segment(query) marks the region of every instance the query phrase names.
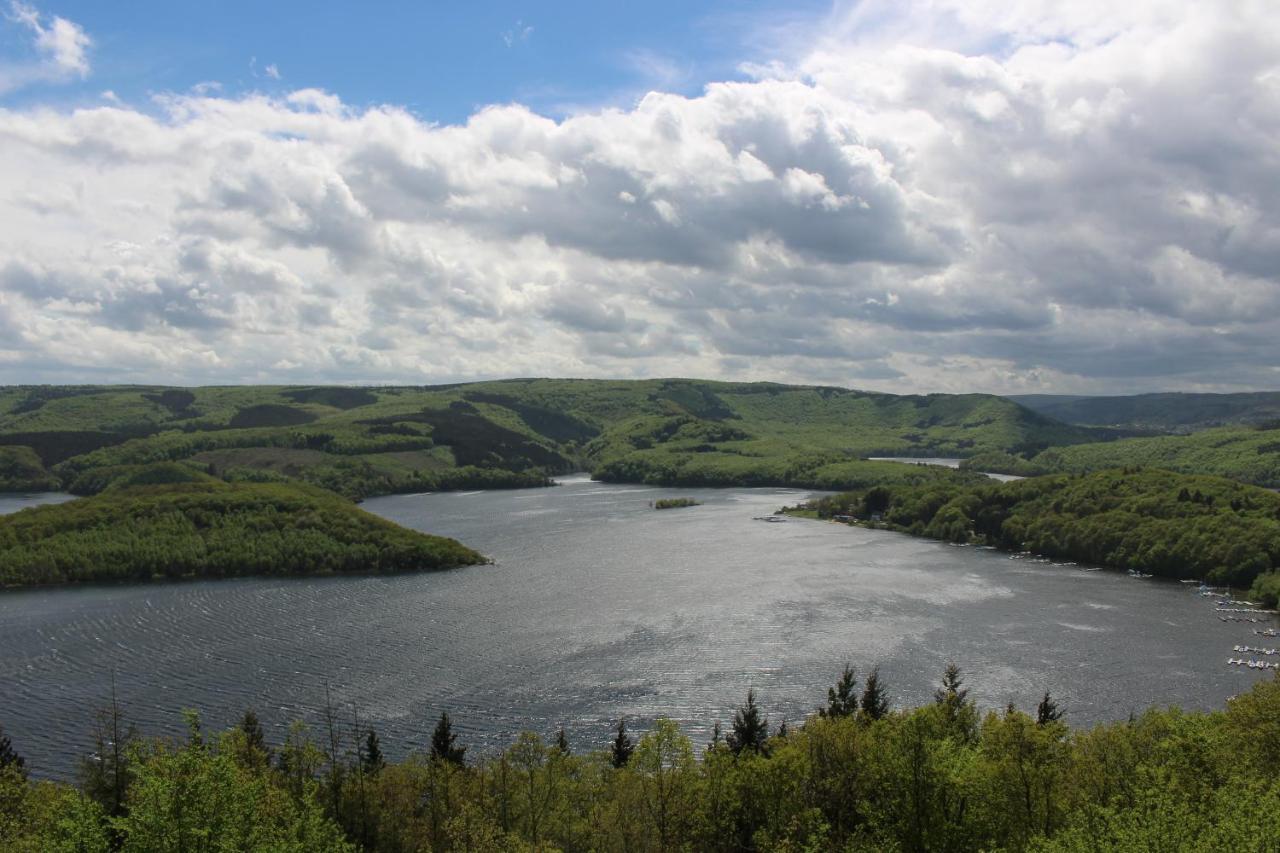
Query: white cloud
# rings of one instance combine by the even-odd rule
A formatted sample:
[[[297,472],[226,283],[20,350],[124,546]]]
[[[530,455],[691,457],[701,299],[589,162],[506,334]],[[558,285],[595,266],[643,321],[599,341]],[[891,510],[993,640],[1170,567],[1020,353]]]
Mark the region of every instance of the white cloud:
[[[219,96],[215,89],[162,99],[155,114],[112,104],[67,112],[36,108],[0,111],[0,381],[96,379],[170,381],[425,381],[508,375],[696,375],[844,383],[894,390],[1124,390],[1267,386],[1280,364],[1280,219],[1280,26],[1262,3],[1173,9],[1167,4],[1043,6],[1042,14],[1009,11],[1004,4],[924,1],[838,9],[811,51],[751,82],[714,83],[696,98],[653,92],[633,106],[550,120],[518,105],[486,107],[460,126],[433,126],[398,108],[355,109],[323,90],[298,90],[280,98]]]
[[[531,25],[527,25],[522,21],[517,21],[514,27],[503,32],[501,36],[503,42],[507,48],[511,48],[520,43],[527,42],[533,33],[535,28]]]
[[[56,15],[46,23],[45,18],[34,6],[15,0],[11,0],[7,20],[30,33],[36,59],[24,63],[0,65],[0,93],[16,89],[39,82],[58,82],[87,77],[91,70],[88,55],[92,40],[78,24]]]
[[[264,72],[267,77],[276,80],[280,80],[282,75],[275,64],[269,64],[264,68]]]

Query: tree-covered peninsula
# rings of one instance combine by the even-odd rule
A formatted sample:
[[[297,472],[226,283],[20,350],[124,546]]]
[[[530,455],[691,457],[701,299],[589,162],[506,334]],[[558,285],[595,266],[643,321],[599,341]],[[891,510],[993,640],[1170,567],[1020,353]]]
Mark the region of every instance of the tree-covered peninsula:
[[[181,465],[167,464],[136,469],[95,496],[57,505],[39,507],[0,517],[0,586],[268,575],[285,576],[350,573],[375,574],[438,569],[484,562],[484,557],[455,541],[409,530],[365,512],[338,495],[300,484],[226,483]]]
[[[1053,475],[1000,484],[962,485],[943,483],[926,486],[882,486],[825,497],[811,503],[819,517],[860,520],[908,533],[960,543],[980,543],[1017,551],[1026,550],[1052,558],[1123,569],[1133,569],[1165,577],[1202,580],[1239,587],[1272,583],[1270,573],[1280,566],[1280,494],[1217,477],[1182,475],[1158,469],[1119,468],[1082,475]]]

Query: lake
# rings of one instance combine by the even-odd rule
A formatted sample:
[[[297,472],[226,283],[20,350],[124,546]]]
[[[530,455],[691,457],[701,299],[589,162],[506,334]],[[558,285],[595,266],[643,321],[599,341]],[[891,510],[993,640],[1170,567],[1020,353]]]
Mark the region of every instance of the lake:
[[[291,718],[316,719],[328,687],[334,705],[375,725],[390,755],[426,746],[439,711],[448,710],[472,753],[503,745],[526,727],[550,737],[563,724],[575,748],[602,747],[620,716],[638,731],[659,714],[671,715],[701,746],[754,686],[772,722],[796,721],[819,705],[846,660],[863,672],[878,662],[897,705],[927,702],[947,661],[956,660],[981,708],[1032,707],[1049,688],[1075,724],[1122,719],[1152,703],[1213,709],[1263,675],[1224,665],[1233,644],[1254,640],[1250,624],[1219,622],[1211,602],[1180,584],[1012,559],[1006,554],[823,522],[754,520],[806,495],[783,489],[666,489],[600,484],[575,476],[556,488],[384,497],[365,502],[366,509],[410,527],[457,537],[494,558],[495,564],[438,573],[371,578],[257,579],[16,591],[0,594],[0,723],[38,775],[66,777],[87,745],[92,712],[109,696],[113,671],[120,700],[144,734],[181,732],[180,708],[201,708],[208,727],[226,727],[252,706],[277,744]],[[664,496],[694,496],[702,506],[656,511],[649,503]]]

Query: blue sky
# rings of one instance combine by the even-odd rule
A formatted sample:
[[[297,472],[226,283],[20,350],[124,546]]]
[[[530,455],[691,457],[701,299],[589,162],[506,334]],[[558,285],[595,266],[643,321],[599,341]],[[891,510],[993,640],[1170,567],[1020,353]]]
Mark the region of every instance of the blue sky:
[[[159,91],[183,92],[201,83],[217,82],[225,96],[252,90],[273,93],[314,86],[338,95],[349,105],[396,104],[431,122],[460,123],[482,105],[518,101],[551,116],[604,106],[625,106],[652,87],[694,95],[706,81],[737,78],[739,62],[787,51],[787,32],[823,19],[828,3],[688,2],[603,3],[599,2],[370,3],[286,0],[279,2],[157,2],[150,0],[110,3],[69,0],[35,7],[75,22],[92,36],[93,77],[75,86],[32,86],[7,97],[12,104],[94,99],[105,89],[134,104]],[[4,22],[3,52],[14,57],[31,51],[25,33],[11,21]]]

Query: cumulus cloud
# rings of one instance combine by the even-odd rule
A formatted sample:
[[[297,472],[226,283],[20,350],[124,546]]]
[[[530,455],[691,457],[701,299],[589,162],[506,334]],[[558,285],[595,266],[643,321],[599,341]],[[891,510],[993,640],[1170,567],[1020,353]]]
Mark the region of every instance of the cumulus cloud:
[[[90,72],[88,50],[92,42],[81,26],[62,17],[54,16],[48,20],[33,6],[16,0],[12,0],[6,17],[10,23],[26,31],[32,39],[32,47],[36,56],[35,60],[27,63],[0,66],[0,94],[37,82],[55,82],[87,77]]]
[[[604,109],[554,121],[518,105],[488,106],[459,126],[433,126],[396,107],[355,109],[324,90],[234,97],[209,89],[161,98],[149,112],[112,104],[75,110],[0,109],[0,330],[0,379],[95,378],[112,365],[122,381],[433,381],[513,375],[692,375],[852,384],[889,390],[1093,391],[1274,386],[1280,364],[1280,23],[1264,4],[1100,3],[868,2],[834,13],[801,56],[746,81],[711,83],[695,98],[653,91],[628,109]]]

